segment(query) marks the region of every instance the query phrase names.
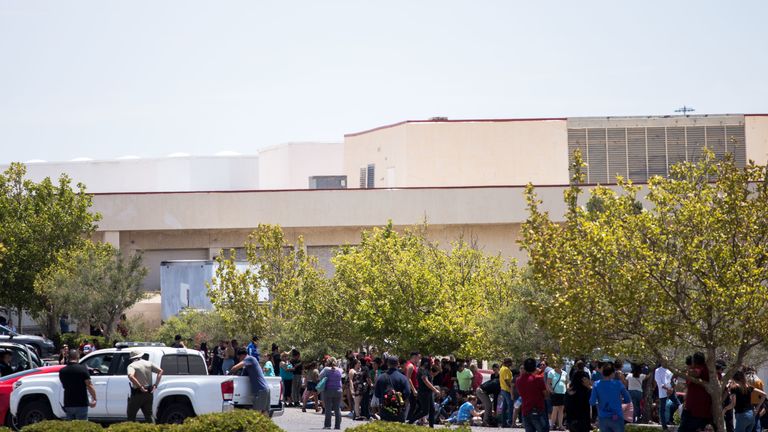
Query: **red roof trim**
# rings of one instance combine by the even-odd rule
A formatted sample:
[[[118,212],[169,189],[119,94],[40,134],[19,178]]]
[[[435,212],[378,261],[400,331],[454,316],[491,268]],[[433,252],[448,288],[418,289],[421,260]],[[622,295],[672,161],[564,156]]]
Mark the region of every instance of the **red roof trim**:
[[[93,193],[90,195],[99,196],[126,195],[155,195],[178,194],[222,194],[245,193],[265,193],[288,192],[352,192],[356,191],[360,192],[390,190],[450,190],[473,189],[501,189],[508,188],[523,189],[527,185],[480,185],[478,186],[443,186],[427,187],[429,186],[415,187],[379,188],[358,188],[336,189],[281,189],[259,190],[232,190],[210,191],[163,191],[141,192],[105,192]],[[571,186],[567,184],[557,184],[553,185],[533,185],[537,188],[551,188],[555,187],[559,188]],[[597,183],[580,184],[579,187],[588,187],[597,186]],[[599,185],[606,186],[615,186],[617,183],[605,183]],[[648,183],[635,182],[634,185],[644,185]]]
[[[361,135],[384,129],[390,128],[411,123],[452,123],[475,122],[511,122],[534,121],[565,121],[568,119],[564,117],[554,117],[552,118],[516,118],[494,119],[463,119],[433,120],[429,119],[425,120],[407,120],[366,130],[358,132],[343,135],[346,137],[352,137]]]
[[[744,114],[745,117],[759,117],[768,116],[768,113],[757,113],[753,114]]]

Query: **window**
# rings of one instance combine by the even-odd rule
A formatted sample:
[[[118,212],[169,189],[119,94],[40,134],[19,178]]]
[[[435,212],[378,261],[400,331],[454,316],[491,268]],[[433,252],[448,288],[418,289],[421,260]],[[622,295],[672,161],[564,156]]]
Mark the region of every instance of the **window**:
[[[364,167],[360,168],[359,188],[366,188],[367,186],[367,169]]]
[[[107,353],[105,354],[97,355],[90,357],[83,362],[91,373],[97,375],[108,375],[112,364],[116,357],[114,353]]]
[[[194,355],[180,355],[171,354],[163,356],[160,367],[163,371],[164,375],[207,375],[207,368],[204,361],[200,356]]]
[[[370,163],[367,167],[367,178],[366,187],[369,188],[374,188],[375,186],[375,165]]]

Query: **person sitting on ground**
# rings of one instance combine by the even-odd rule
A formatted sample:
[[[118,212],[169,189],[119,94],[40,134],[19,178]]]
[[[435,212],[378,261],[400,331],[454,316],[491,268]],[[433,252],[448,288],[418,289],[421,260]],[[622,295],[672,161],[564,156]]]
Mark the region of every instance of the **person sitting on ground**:
[[[483,414],[483,410],[477,410],[476,405],[476,398],[472,394],[463,398],[464,401],[461,405],[456,413],[447,420],[447,423],[451,424],[470,425],[481,424],[482,422],[481,418]]]

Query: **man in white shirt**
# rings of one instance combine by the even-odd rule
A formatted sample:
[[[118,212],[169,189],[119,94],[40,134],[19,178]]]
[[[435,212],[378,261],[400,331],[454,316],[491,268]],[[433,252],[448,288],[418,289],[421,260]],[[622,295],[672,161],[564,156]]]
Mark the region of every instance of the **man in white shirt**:
[[[667,431],[669,420],[667,406],[667,401],[673,402],[671,412],[673,414],[679,405],[679,402],[675,394],[672,381],[673,375],[671,371],[659,364],[654,375],[655,380],[658,390],[658,397],[659,418],[663,430]]]

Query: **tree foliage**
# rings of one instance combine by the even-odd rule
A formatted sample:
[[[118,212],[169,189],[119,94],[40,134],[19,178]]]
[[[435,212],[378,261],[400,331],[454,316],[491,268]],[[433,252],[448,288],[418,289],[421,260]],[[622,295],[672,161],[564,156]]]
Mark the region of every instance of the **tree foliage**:
[[[85,241],[79,247],[63,250],[58,253],[54,264],[38,274],[35,284],[35,292],[42,298],[48,299],[44,314],[56,316],[65,312],[80,323],[86,323],[94,327],[100,327],[108,341],[112,336],[117,323],[125,311],[144,297],[142,283],[147,271],[142,265],[142,257],[138,253],[127,257],[109,244]]]
[[[484,329],[480,324],[482,318],[495,314],[496,310],[512,300],[511,292],[518,276],[517,267],[506,263],[499,256],[488,256],[461,239],[455,242],[448,252],[426,238],[425,227],[409,228],[397,233],[391,223],[384,227],[363,231],[359,245],[342,248],[333,260],[336,267],[334,283],[352,309],[347,314],[347,323],[357,330],[363,343],[399,353],[415,349],[433,353],[471,355],[479,355],[488,349]]]
[[[238,270],[235,250],[230,251],[229,257],[222,253],[216,258],[217,268],[213,279],[209,287],[209,297],[232,331],[245,331],[253,335],[270,335],[275,333],[274,327],[279,320],[298,318],[297,313],[310,297],[326,283],[321,271],[317,266],[316,259],[306,254],[301,236],[295,245],[288,244],[280,227],[273,225],[259,225],[249,237],[245,245],[247,268],[242,271]],[[259,298],[259,292],[262,287],[268,291],[268,301]]]
[[[526,189],[530,216],[523,227],[522,245],[529,253],[532,278],[546,294],[542,301],[526,303],[546,329],[556,336],[565,349],[574,352],[588,352],[598,347],[608,352],[649,355],[665,363],[670,363],[669,353],[677,346],[706,353],[711,376],[707,389],[713,397],[713,411],[718,419],[721,392],[714,365],[717,358],[730,360],[732,374],[753,348],[765,342],[768,330],[764,324],[768,316],[768,172],[766,167],[751,164],[740,170],[729,157],[719,163],[709,151],[700,161],[672,166],[669,178],[654,177],[649,182],[645,199],[650,205],[640,212],[636,204],[640,188],[619,178],[620,194],[602,186],[592,189],[592,197],[599,205],[586,210],[577,204],[582,190],[575,184],[564,193],[567,209],[564,223],[555,222],[542,210],[532,185]],[[581,157],[577,153],[574,183],[580,182]]]
[[[0,296],[8,305],[37,312],[45,310],[47,299],[36,294],[33,283],[39,273],[54,263],[59,252],[78,246],[93,233],[101,216],[90,212],[91,196],[86,193],[84,185],[79,184],[73,189],[71,179],[63,174],[55,184],[48,177],[38,184],[25,178],[26,170],[23,164],[13,163],[0,177],[0,243],[4,245],[5,253],[0,255]],[[55,330],[55,317],[50,317],[49,322]]]

